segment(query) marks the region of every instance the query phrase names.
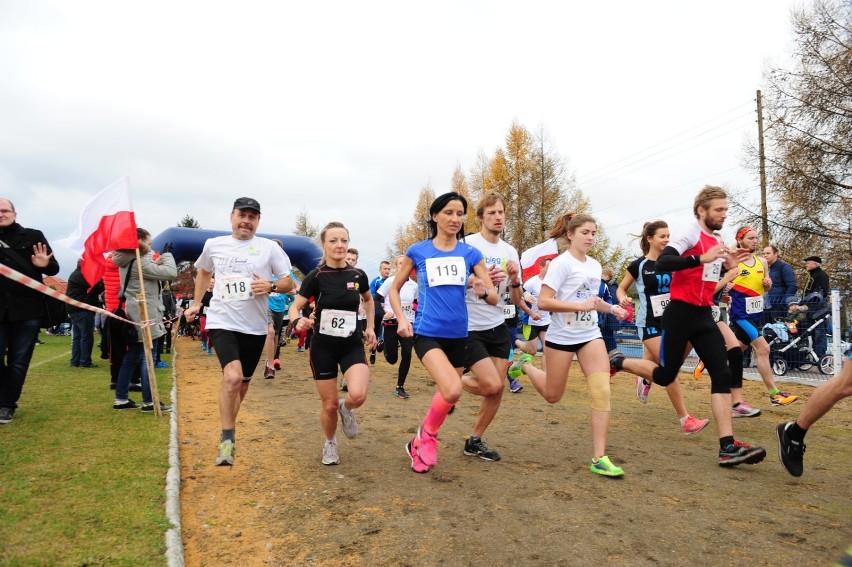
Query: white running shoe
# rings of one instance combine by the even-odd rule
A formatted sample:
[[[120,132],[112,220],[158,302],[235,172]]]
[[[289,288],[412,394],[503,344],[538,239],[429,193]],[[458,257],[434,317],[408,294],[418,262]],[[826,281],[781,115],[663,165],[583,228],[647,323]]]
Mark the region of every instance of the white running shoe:
[[[353,438],[357,436],[358,432],[358,426],[354,414],[351,410],[347,409],[344,402],[344,398],[340,398],[338,407],[342,420],[342,429],[345,435],[349,438]]]
[[[325,465],[337,465],[340,461],[336,442],[336,438],[331,440],[326,440],[323,451],[322,464]]]

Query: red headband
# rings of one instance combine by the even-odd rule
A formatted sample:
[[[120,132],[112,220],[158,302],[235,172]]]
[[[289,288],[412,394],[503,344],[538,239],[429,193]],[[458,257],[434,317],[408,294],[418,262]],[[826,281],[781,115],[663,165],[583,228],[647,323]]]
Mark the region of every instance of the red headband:
[[[736,235],[736,240],[738,241],[742,240],[745,235],[749,232],[757,230],[752,227],[748,226],[745,226],[738,231]]]

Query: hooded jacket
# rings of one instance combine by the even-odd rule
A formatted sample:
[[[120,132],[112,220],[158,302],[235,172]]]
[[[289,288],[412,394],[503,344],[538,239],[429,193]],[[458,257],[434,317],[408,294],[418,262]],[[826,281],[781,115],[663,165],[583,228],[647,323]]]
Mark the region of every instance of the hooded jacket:
[[[149,251],[141,256],[141,266],[144,283],[144,294],[147,307],[148,319],[157,323],[150,327],[152,339],[156,339],[164,335],[166,331],[163,322],[164,309],[161,299],[161,282],[172,280],[177,277],[177,270],[175,261],[171,253],[162,254],[156,263],[153,259],[153,252]],[[130,319],[136,322],[141,322],[140,308],[137,297],[141,292],[138,274],[139,267],[135,261],[136,257],[135,250],[118,250],[113,252],[112,261],[118,267],[122,285],[129,269],[130,274],[125,295],[126,302],[125,309]],[[142,341],[142,328],[137,328],[138,341]]]

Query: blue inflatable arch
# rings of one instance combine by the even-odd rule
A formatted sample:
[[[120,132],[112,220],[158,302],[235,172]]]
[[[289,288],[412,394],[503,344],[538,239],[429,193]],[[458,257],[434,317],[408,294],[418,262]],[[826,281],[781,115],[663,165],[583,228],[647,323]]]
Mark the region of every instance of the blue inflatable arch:
[[[155,237],[152,242],[152,249],[161,250],[166,243],[172,243],[173,247],[172,252],[176,261],[195,261],[200,254],[206,241],[210,238],[233,234],[228,231],[223,231],[196,229],[181,227],[173,227],[167,229]],[[260,237],[279,239],[284,243],[284,249],[291,261],[302,273],[306,274],[319,265],[322,255],[322,251],[314,241],[304,236],[257,233]]]

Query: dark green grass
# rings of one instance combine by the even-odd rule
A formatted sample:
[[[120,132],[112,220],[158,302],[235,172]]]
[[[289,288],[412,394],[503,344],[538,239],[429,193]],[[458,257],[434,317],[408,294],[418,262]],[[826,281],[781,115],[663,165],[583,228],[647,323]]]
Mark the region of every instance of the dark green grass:
[[[109,390],[109,362],[97,359],[97,344],[94,355],[98,369],[69,368],[70,338],[43,335],[39,336],[46,344],[37,346],[13,423],[0,426],[0,565],[164,565],[164,533],[170,526],[165,515],[165,479],[168,466],[169,413],[160,418],[137,410],[112,411],[113,391]],[[171,386],[171,368],[158,370],[158,381],[161,400],[168,403]],[[141,404],[141,393],[131,393],[131,398]]]

